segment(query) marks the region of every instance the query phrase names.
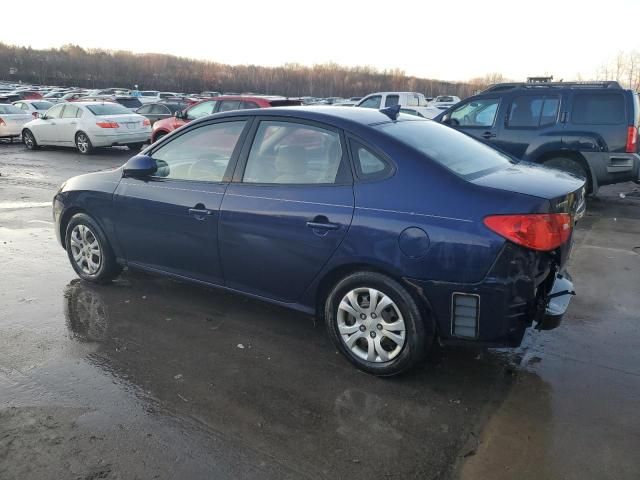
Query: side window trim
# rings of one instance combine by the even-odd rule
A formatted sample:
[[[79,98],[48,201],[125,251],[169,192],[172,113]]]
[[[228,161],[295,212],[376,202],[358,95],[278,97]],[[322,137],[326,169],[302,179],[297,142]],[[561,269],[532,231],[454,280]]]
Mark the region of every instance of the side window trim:
[[[224,123],[242,121],[246,122],[242,132],[239,137],[221,181],[213,182],[205,180],[175,179],[152,176],[153,181],[174,181],[192,183],[202,183],[227,184],[231,182],[233,173],[236,168],[240,154],[243,150],[245,144],[249,133],[253,128],[254,121],[253,117],[237,116],[239,117],[229,117],[222,119],[205,122],[186,129],[176,136],[172,135],[169,139],[163,139],[156,145],[143,151],[143,153],[152,157],[154,153],[168,143],[193,130],[207,126]]]
[[[349,159],[347,141],[343,130],[333,126],[314,121],[304,119],[273,116],[260,116],[260,118],[254,118],[253,123],[244,140],[244,145],[239,155],[232,177],[231,182],[238,185],[264,186],[267,187],[307,187],[311,186],[318,187],[326,186],[353,185],[353,171]],[[341,164],[338,168],[338,173],[344,168],[349,174],[349,178],[342,182],[310,184],[255,183],[244,183],[243,179],[251,149],[255,140],[261,122],[269,122],[267,121],[306,125],[330,131],[339,135],[342,152]]]
[[[348,132],[346,136],[352,172],[355,178],[358,183],[365,183],[379,181],[393,177],[397,170],[396,165],[388,155],[383,152],[378,148],[373,146],[360,138]],[[374,175],[363,175],[358,165],[358,160],[356,150],[357,146],[361,146],[375,154],[381,160],[386,164],[388,168],[380,174]]]

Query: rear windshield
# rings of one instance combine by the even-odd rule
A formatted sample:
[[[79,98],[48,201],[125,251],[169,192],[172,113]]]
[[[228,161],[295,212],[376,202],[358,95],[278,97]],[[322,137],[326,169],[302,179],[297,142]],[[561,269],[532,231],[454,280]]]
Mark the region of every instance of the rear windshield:
[[[85,107],[96,116],[112,115],[125,114],[130,114],[131,112],[121,105],[112,103],[105,103],[101,104],[89,105]]]
[[[117,102],[122,105],[128,108],[137,108],[143,105],[142,104],[137,98],[119,98],[121,99],[116,99]]]
[[[299,100],[296,100],[285,99],[281,100],[273,100],[269,101],[269,103],[272,107],[283,106],[299,106],[303,103]]]
[[[33,102],[31,103],[37,111],[38,110],[47,110],[54,105],[52,104],[54,103],[43,101],[45,102]]]
[[[515,162],[510,157],[464,134],[446,126],[430,121],[414,120],[416,121],[403,121],[383,124],[375,127],[394,138],[416,149],[453,172],[467,179],[478,177],[484,173],[502,167],[507,167]]]
[[[143,91],[142,93],[141,91],[141,96],[143,96],[156,97],[158,93],[159,92],[147,91]]]
[[[22,110],[12,105],[7,104],[7,105],[0,104],[0,114],[22,114],[26,113]]]

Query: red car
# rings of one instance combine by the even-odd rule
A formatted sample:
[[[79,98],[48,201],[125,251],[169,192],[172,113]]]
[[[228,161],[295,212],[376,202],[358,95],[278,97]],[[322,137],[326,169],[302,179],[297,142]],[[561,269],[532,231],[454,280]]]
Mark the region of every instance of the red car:
[[[153,126],[152,135],[151,139],[152,143],[178,128],[195,119],[215,113],[241,109],[266,108],[280,106],[297,106],[301,105],[301,101],[296,99],[290,99],[278,96],[240,96],[221,96],[203,100],[190,106],[172,117],[156,121]]]

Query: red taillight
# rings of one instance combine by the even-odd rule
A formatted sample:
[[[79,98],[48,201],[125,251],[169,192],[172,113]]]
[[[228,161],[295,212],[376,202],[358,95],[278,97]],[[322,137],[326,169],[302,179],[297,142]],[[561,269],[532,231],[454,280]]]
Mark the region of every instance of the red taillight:
[[[119,126],[120,125],[116,122],[103,121],[101,122],[97,122],[96,125],[102,128],[118,128]]]
[[[556,213],[554,214],[498,215],[485,217],[484,223],[487,227],[496,233],[517,244],[534,250],[545,251],[553,250],[563,244],[569,239],[571,232],[571,215],[564,213]]]
[[[638,129],[634,126],[629,126],[627,131],[626,152],[629,153],[636,153],[637,147]]]
[[[150,126],[151,124],[150,120],[148,119],[144,119],[143,124],[143,126]]]

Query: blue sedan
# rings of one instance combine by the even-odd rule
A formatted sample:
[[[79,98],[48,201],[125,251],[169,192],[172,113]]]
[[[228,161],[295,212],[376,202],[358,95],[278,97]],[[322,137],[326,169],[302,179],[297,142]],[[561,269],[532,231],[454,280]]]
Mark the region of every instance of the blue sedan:
[[[442,343],[472,343],[497,346],[518,346],[527,327],[555,328],[566,310],[574,288],[564,268],[570,252],[574,224],[584,212],[584,181],[559,171],[520,162],[462,133],[430,121],[399,113],[396,107],[380,110],[321,107],[296,107],[228,112],[196,120],[147,148],[119,169],[77,176],[64,183],[55,197],[53,207],[57,234],[77,274],[86,281],[109,282],[128,267],[229,290],[322,317],[338,350],[358,368],[376,375],[393,375],[419,363],[437,337]]]

